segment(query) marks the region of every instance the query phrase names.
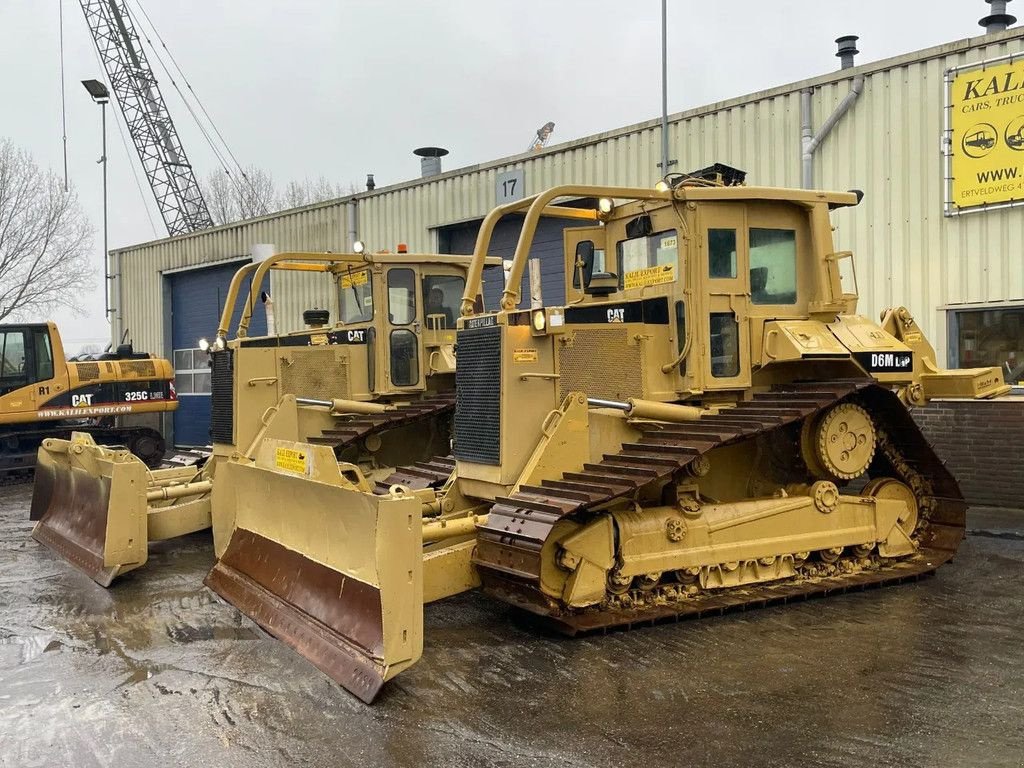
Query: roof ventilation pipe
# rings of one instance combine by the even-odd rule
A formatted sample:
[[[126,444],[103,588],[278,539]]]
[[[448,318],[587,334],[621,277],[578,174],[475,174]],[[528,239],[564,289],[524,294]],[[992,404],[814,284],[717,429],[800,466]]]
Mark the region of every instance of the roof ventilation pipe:
[[[422,147],[414,150],[414,154],[421,158],[421,178],[427,178],[440,175],[442,171],[441,162],[441,157],[450,153],[447,149],[436,147]]]
[[[840,58],[841,65],[841,69],[849,69],[855,66],[855,57],[859,52],[856,45],[859,36],[853,35],[838,37],[835,41],[838,47],[836,57]]]
[[[825,121],[815,134],[812,130],[812,89],[808,88],[801,91],[800,109],[801,113],[801,137],[802,163],[801,186],[808,189],[812,188],[814,183],[814,167],[813,160],[814,154],[821,143],[852,106],[863,91],[865,79],[863,75],[856,75],[852,81],[850,90],[833,112]],[[844,36],[836,40],[840,50],[837,54],[843,60],[843,69],[847,68],[847,55],[852,67],[853,55],[858,52],[855,46],[857,36]]]
[[[1017,21],[1016,17],[1006,13],[1006,5],[1012,0],[985,0],[990,6],[990,14],[979,20],[979,25],[985,28],[986,34],[1004,31]]]

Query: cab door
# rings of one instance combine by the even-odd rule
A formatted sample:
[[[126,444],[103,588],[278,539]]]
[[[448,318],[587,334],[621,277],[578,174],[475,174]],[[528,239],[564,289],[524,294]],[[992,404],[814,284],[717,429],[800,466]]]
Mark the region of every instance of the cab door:
[[[0,329],[0,413],[11,415],[33,416],[37,409],[66,388],[66,384],[56,378],[53,351],[47,326],[8,326]]]
[[[387,316],[386,331],[387,337],[383,345],[387,351],[386,366],[386,377],[392,389],[418,391],[425,390],[425,378],[423,374],[422,345],[422,310],[419,299],[420,293],[419,276],[416,270],[408,267],[392,267],[387,270],[386,283]]]
[[[705,390],[734,389],[749,386],[751,379],[747,309],[749,302],[749,260],[746,215],[744,206],[706,203],[700,207],[700,276],[707,286],[705,306],[700,321],[703,357],[702,370]]]

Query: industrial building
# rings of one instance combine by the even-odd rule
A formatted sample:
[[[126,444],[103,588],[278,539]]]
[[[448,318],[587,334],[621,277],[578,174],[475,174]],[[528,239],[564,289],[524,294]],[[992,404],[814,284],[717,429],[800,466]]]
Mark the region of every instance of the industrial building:
[[[973,107],[954,110],[961,74],[1024,63],[1024,28],[1001,29],[1012,17],[996,18],[985,34],[872,63],[855,62],[856,38],[839,39],[841,68],[817,77],[675,114],[668,117],[669,154],[673,172],[695,169],[719,162],[747,171],[747,184],[865,191],[860,206],[834,213],[838,247],[856,253],[861,313],[875,317],[882,308],[899,303],[910,307],[948,366],[999,365],[1010,382],[1024,379],[1024,267],[1019,248],[1024,239],[1024,212],[1016,207],[1014,182],[965,191],[962,181],[992,148],[1002,130],[984,121],[961,138],[958,125]],[[423,152],[424,176],[407,182],[371,189],[341,199],[112,251],[113,264],[121,276],[119,327],[128,329],[136,347],[173,356],[182,404],[175,416],[174,439],[177,444],[204,443],[208,425],[209,373],[196,341],[215,332],[227,285],[237,266],[250,260],[253,244],[272,244],[279,250],[344,251],[358,238],[372,252],[406,243],[412,252],[469,253],[482,217],[494,206],[566,182],[653,186],[660,178],[661,119],[654,119],[532,152],[454,170],[441,170],[442,152]],[[271,283],[278,330],[297,330],[303,308],[330,305],[322,284],[288,275]],[[561,220],[545,222],[532,256],[541,259],[544,303],[562,302]],[[1017,84],[1011,71],[991,88],[984,76],[968,82],[967,97],[993,97]],[[498,228],[492,255],[510,256],[518,233],[515,223]],[[498,269],[486,280],[485,297],[493,307],[503,279]],[[1024,140],[1005,126],[1006,153]],[[256,310],[255,332],[265,329],[263,312]],[[977,183],[1001,169],[979,171]]]

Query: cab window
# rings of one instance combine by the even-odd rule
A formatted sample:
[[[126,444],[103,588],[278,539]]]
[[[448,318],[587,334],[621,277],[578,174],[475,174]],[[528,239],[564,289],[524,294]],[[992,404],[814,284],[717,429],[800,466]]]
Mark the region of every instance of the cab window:
[[[737,238],[735,229],[708,229],[708,236],[709,278],[732,279],[737,277]]]
[[[31,383],[26,366],[25,332],[21,330],[0,333],[0,394],[9,392]]]
[[[54,369],[52,353],[49,334],[46,330],[37,330],[33,332],[34,339],[35,381],[45,381],[54,378]]]
[[[341,322],[346,323],[358,323],[372,320],[373,314],[372,274],[369,269],[352,272],[348,272],[341,275],[339,279]]]
[[[616,247],[619,270],[619,287],[627,289],[670,282],[675,280],[678,257],[678,240],[676,230],[672,229],[641,237],[619,241]]]
[[[795,304],[797,297],[796,236],[795,230],[781,229],[752,228],[749,230],[751,298],[753,304]]]
[[[424,315],[425,327],[429,330],[453,329],[459,313],[459,307],[465,287],[465,281],[463,277],[455,275],[427,275],[422,278],[422,297],[424,305]]]
[[[388,292],[389,321],[395,325],[406,325],[416,321],[416,307],[415,274],[412,269],[390,269],[387,280]]]

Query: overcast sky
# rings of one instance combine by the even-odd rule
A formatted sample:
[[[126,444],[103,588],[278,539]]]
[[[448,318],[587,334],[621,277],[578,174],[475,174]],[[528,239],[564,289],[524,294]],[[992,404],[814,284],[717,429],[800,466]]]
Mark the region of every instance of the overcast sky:
[[[322,174],[340,183],[361,185],[371,171],[380,187],[418,176],[419,165],[411,150],[424,144],[448,147],[447,170],[524,152],[536,129],[549,120],[557,124],[551,145],[656,117],[660,112],[660,0],[287,0],[130,0],[132,10],[141,3],[242,164],[266,167],[279,183]],[[669,111],[674,112],[814,76],[836,68],[834,37],[858,34],[861,64],[981,33],[977,20],[989,10],[983,0],[669,0]],[[1,0],[0,49],[5,75],[0,114],[0,136],[31,152],[39,164],[63,172],[57,0]],[[101,197],[99,115],[79,81],[104,77],[78,1],[63,0],[69,174],[96,229],[96,272],[101,275]],[[147,186],[139,193],[131,168],[146,185],[133,150],[129,155],[116,128],[110,125],[110,247],[132,244],[167,235]],[[201,178],[220,167],[166,77],[159,80],[190,160]],[[99,277],[85,317],[56,316],[72,342],[102,340],[107,334]]]

